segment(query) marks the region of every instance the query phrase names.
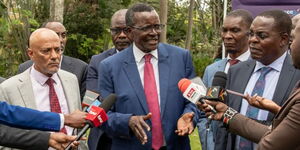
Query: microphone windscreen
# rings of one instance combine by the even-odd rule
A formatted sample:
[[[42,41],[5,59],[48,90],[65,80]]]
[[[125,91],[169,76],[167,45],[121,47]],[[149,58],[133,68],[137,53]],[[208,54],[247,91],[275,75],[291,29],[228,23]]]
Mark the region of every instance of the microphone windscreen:
[[[184,93],[185,91],[192,82],[188,79],[185,78],[181,79],[178,83],[178,87],[181,92]]]
[[[104,100],[99,107],[103,108],[105,111],[106,112],[112,107],[115,102],[116,102],[117,98],[116,94],[112,94],[114,93],[111,94],[104,99]]]
[[[227,87],[226,86],[227,77],[226,73],[222,72],[223,71],[219,71],[215,73],[212,83],[212,86],[219,86],[223,88]]]

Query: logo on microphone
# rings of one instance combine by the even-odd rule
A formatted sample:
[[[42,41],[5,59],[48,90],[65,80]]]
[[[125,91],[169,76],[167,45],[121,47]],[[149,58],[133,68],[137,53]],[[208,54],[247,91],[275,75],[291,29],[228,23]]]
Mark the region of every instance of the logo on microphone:
[[[187,94],[188,99],[189,98],[193,97],[193,95],[194,95],[196,90],[193,88],[191,88]]]

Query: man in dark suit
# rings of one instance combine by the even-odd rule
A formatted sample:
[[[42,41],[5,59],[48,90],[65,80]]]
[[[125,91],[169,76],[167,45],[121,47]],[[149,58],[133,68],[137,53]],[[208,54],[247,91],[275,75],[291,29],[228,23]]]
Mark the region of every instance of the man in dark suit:
[[[51,133],[34,130],[24,130],[7,126],[3,125],[0,124],[0,146],[4,146],[13,148],[26,149],[31,149],[46,150],[50,147],[60,150],[64,150],[63,144],[67,144],[75,140],[76,136],[68,136],[62,133]],[[77,145],[79,144],[76,141]]]
[[[192,132],[197,121],[197,111],[195,105],[190,102],[183,97],[177,86],[180,79],[185,78],[191,78],[195,76],[191,58],[189,51],[183,49],[175,46],[159,43],[159,37],[164,25],[160,24],[159,16],[152,6],[139,3],[129,8],[126,14],[126,24],[128,28],[127,32],[134,42],[130,47],[102,61],[99,66],[99,83],[100,93],[104,98],[110,93],[117,93],[118,99],[113,108],[108,114],[109,120],[102,126],[106,133],[112,137],[112,150],[127,149],[149,150],[150,149],[158,150],[159,149],[186,150],[190,149],[189,139],[186,135]]]
[[[82,99],[85,93],[86,89],[86,82],[87,68],[87,64],[79,59],[64,55],[62,55],[61,61],[60,68],[64,70],[74,74],[77,77],[80,89],[80,91],[81,99]],[[64,52],[67,40],[67,32],[64,26],[59,22],[46,22],[48,23],[44,23],[42,27],[52,30],[57,33],[60,39],[61,45],[63,49]],[[23,72],[27,69],[32,66],[33,62],[32,60],[29,60],[19,65],[19,69],[18,73],[22,73]]]
[[[113,55],[121,51],[126,48],[132,43],[131,41],[125,33],[126,28],[127,29],[125,21],[125,15],[127,11],[127,9],[121,9],[114,13],[111,19],[111,29],[110,27],[111,32],[112,40],[115,47],[105,51],[104,52],[97,55],[93,55],[90,62],[88,66],[88,70],[86,82],[87,90],[96,91],[94,92],[99,92],[98,85],[98,67],[101,61],[108,57]],[[89,136],[88,145],[90,150],[110,150],[111,148],[111,139],[99,128],[92,128],[90,133]]]
[[[288,97],[297,81],[300,79],[300,71],[294,68],[292,64],[291,56],[287,53],[289,42],[291,27],[291,21],[288,15],[281,11],[273,10],[275,11],[267,11],[262,13],[254,19],[253,23],[251,24],[249,38],[249,44],[252,60],[240,63],[230,68],[228,73],[227,88],[231,90],[250,95],[258,94],[258,95],[268,99],[272,99],[276,104],[281,106]],[[274,117],[273,113],[250,107],[247,102],[247,101],[238,96],[233,95],[229,95],[227,103],[228,105],[242,114],[247,116],[256,120],[264,120],[271,121]],[[216,149],[218,150],[225,149],[229,150],[237,148],[242,149],[243,145],[247,145],[249,144],[244,144],[246,141],[240,137],[227,132],[225,128],[219,128],[217,132]],[[260,85],[264,85],[263,91],[258,90]],[[265,69],[269,69],[269,72],[262,76]],[[257,146],[251,143],[251,146],[255,148]],[[252,114],[256,114],[254,118]]]

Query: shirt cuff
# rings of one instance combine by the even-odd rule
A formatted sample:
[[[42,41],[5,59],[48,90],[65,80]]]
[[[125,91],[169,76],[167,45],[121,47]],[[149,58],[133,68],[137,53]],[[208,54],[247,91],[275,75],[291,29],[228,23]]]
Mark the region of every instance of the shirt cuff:
[[[60,128],[61,130],[64,126],[64,119],[65,121],[64,115],[60,113],[59,116],[60,114]]]

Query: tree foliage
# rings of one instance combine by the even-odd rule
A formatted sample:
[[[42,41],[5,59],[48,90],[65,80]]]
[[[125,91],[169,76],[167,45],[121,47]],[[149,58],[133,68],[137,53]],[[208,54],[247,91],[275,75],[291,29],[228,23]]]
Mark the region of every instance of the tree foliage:
[[[113,46],[111,40],[109,29],[110,25],[110,19],[114,12],[123,8],[127,8],[131,5],[138,2],[147,3],[153,6],[159,13],[160,9],[159,0],[111,0],[107,1],[99,0],[65,0],[64,19],[64,24],[68,32],[68,39],[65,54],[82,60],[88,62],[92,55],[97,54]],[[1,9],[0,24],[1,22],[0,33],[0,57],[1,61],[0,76],[8,77],[15,74],[18,65],[28,59],[26,52],[29,34],[49,18],[50,4],[50,0],[44,0],[40,1],[32,0],[6,0],[5,3],[0,0],[4,4]],[[223,1],[215,0],[195,0],[196,4],[194,8],[193,14],[192,41],[190,50],[193,56],[193,59],[197,73],[201,76],[206,65],[213,61],[213,56],[220,45],[219,29],[222,22],[222,14]],[[188,14],[189,0],[168,0],[167,43],[173,44],[181,47],[185,47],[185,42],[188,26]]]

